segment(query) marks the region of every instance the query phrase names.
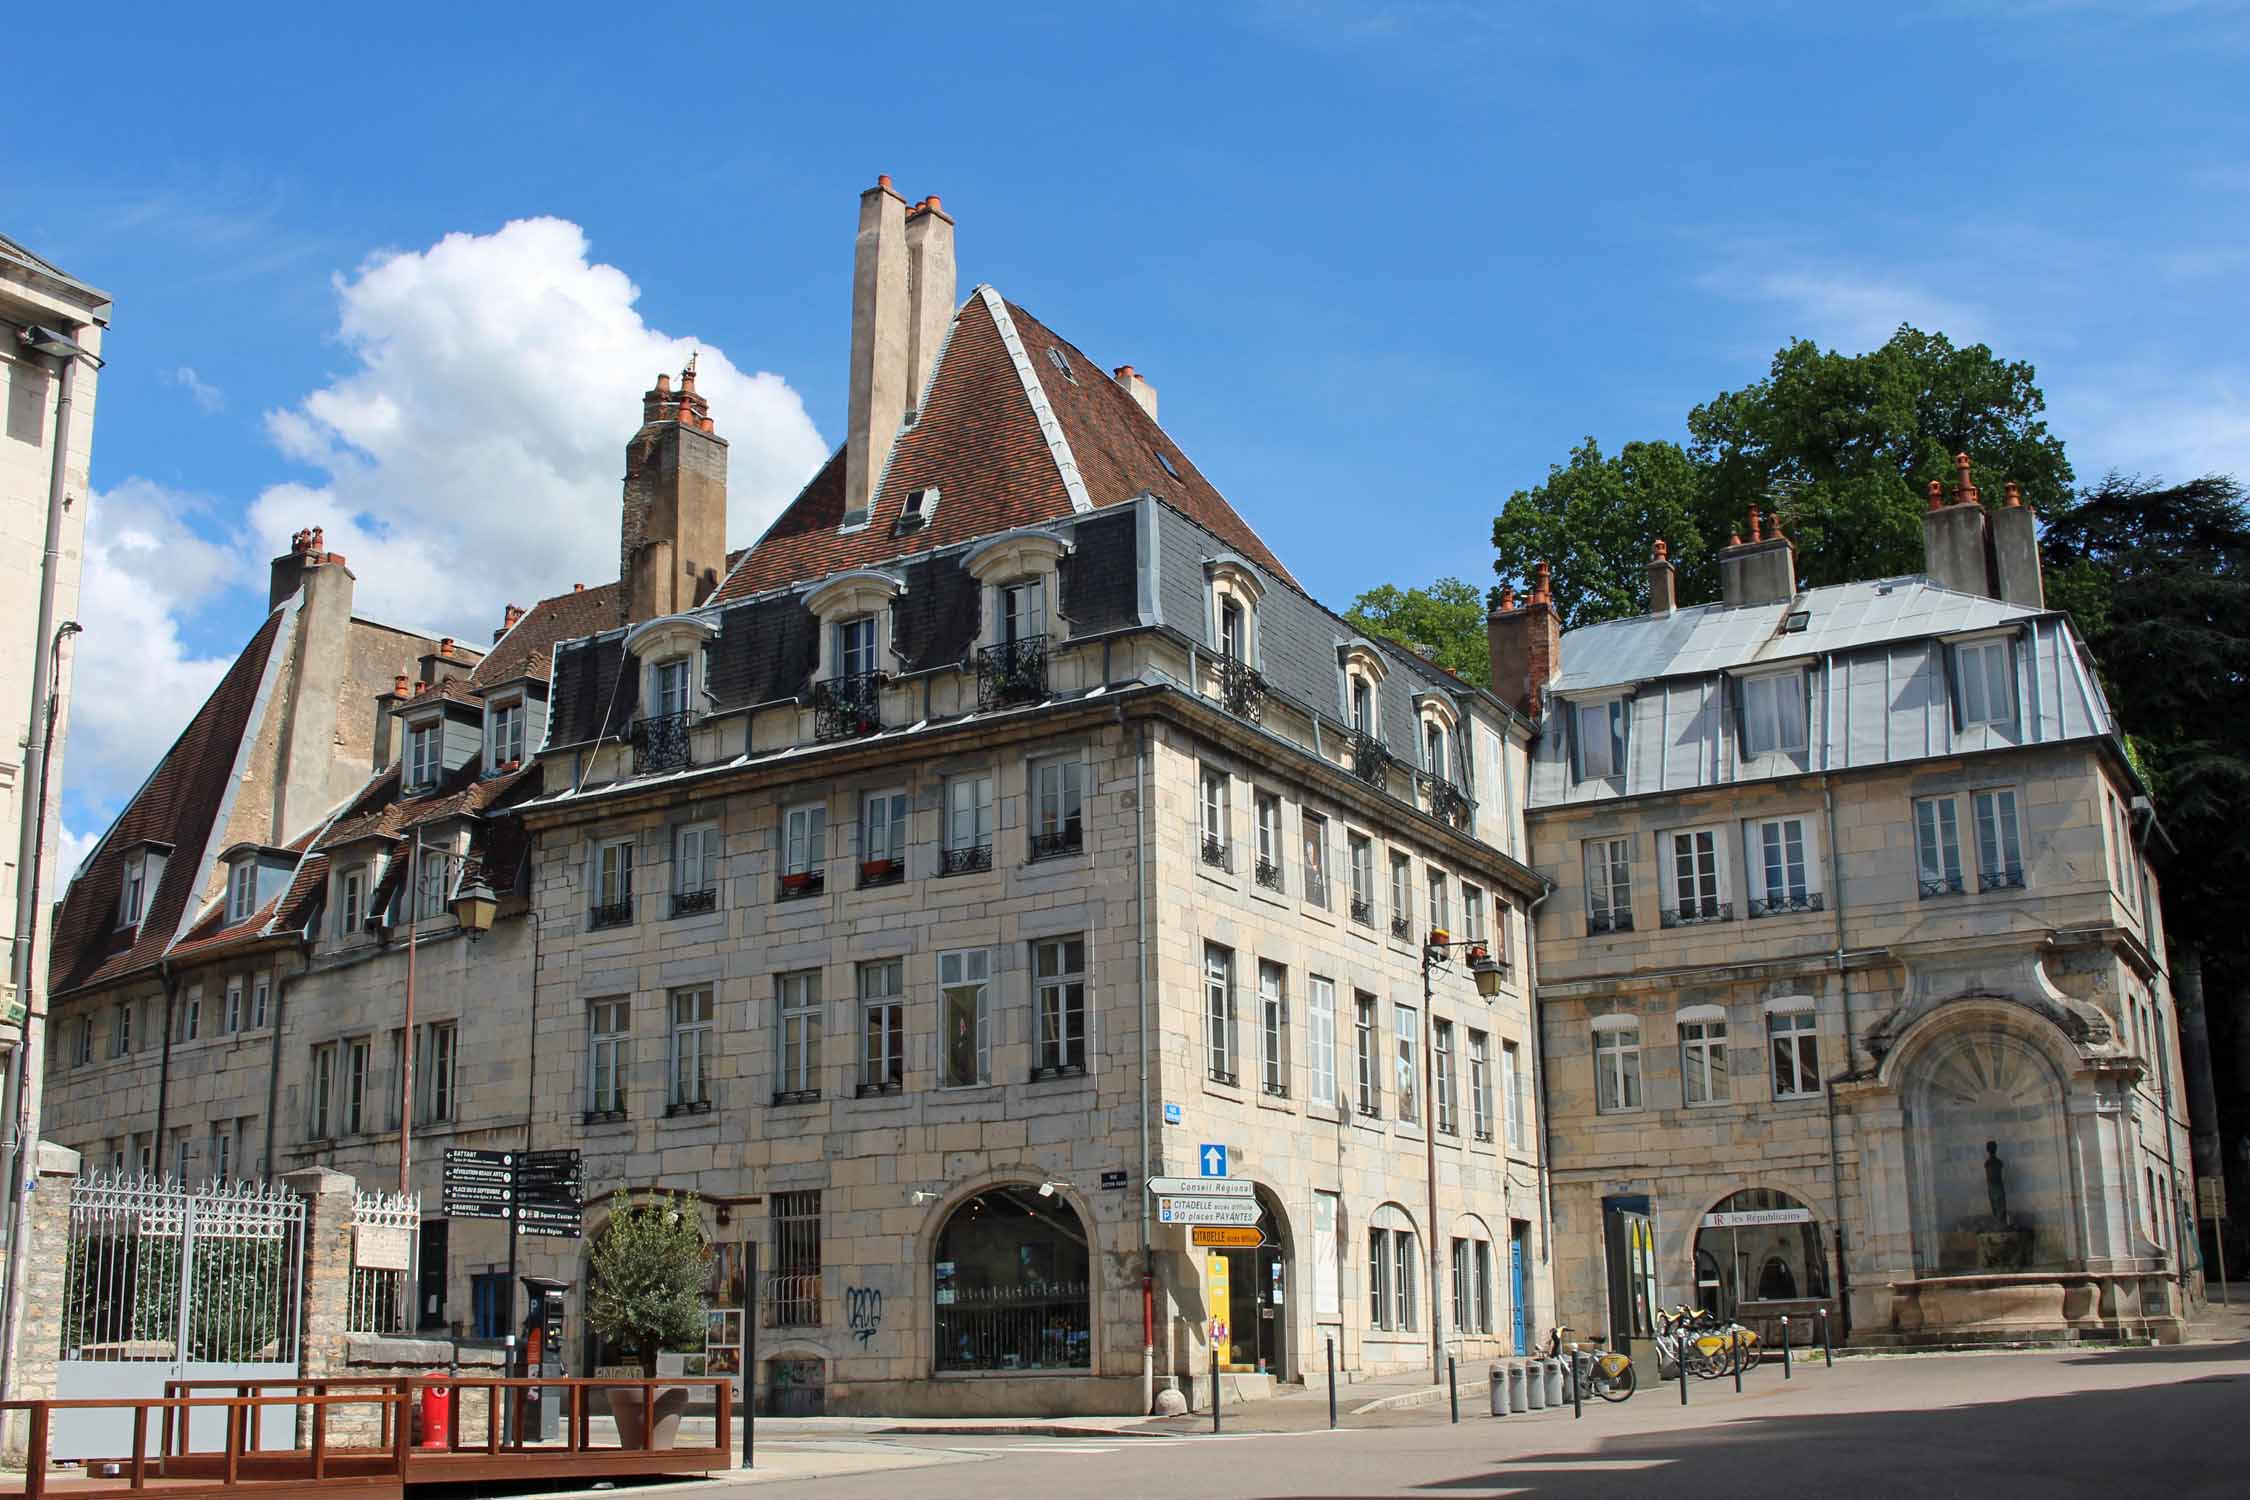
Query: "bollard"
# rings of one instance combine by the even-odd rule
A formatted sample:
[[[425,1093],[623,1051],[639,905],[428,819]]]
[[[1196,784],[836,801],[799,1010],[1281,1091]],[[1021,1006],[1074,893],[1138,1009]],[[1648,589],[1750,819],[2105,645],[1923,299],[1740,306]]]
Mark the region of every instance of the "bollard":
[[[1220,1362],[1218,1342],[1215,1338],[1212,1342],[1210,1363],[1211,1378],[1212,1431],[1215,1436],[1221,1432],[1221,1395],[1219,1381],[1219,1370]]]
[[[1547,1406],[1551,1409],[1559,1409],[1564,1400],[1563,1391],[1563,1369],[1561,1359],[1550,1358],[1544,1361],[1546,1369],[1546,1388]]]
[[[1689,1404],[1688,1387],[1688,1368],[1686,1358],[1686,1336],[1683,1332],[1680,1342],[1675,1345],[1675,1361],[1678,1375],[1680,1404],[1684,1407]]]
[[[1328,1393],[1328,1424],[1331,1431],[1337,1427],[1337,1411],[1335,1345],[1334,1339],[1331,1337],[1326,1340]]]
[[[1526,1363],[1526,1409],[1532,1411],[1543,1410],[1545,1405],[1545,1388],[1543,1362],[1534,1358]]]
[[[1585,1367],[1581,1362],[1583,1356],[1574,1350],[1568,1357],[1570,1361],[1570,1382],[1574,1419],[1581,1419],[1583,1415],[1583,1407],[1582,1403],[1586,1373]]]
[[[1505,1370],[1503,1365],[1496,1361],[1488,1368],[1490,1414],[1495,1417],[1502,1417],[1508,1414]]]
[[[1740,1341],[1740,1328],[1732,1328],[1730,1332],[1730,1349],[1734,1383],[1737,1394],[1743,1390],[1743,1359]]]
[[[1460,1418],[1456,1362],[1455,1356],[1447,1355],[1447,1376],[1451,1423],[1458,1425]]]
[[[1828,1368],[1833,1368],[1833,1351],[1828,1314],[1824,1306],[1817,1310],[1825,1363]]]
[[[1786,1314],[1780,1318],[1781,1330],[1781,1339],[1784,1357],[1784,1379],[1793,1379],[1791,1342],[1790,1319]]]
[[[1508,1389],[1509,1407],[1511,1414],[1524,1412],[1528,1409],[1526,1403],[1524,1370],[1520,1362],[1510,1362],[1508,1369]]]

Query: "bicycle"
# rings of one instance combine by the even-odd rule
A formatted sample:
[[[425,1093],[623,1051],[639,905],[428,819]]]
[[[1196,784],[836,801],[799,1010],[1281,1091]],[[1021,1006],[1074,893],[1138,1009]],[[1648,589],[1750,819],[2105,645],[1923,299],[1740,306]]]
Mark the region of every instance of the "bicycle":
[[[1557,1325],[1550,1332],[1547,1350],[1548,1357],[1565,1359],[1579,1399],[1589,1395],[1617,1404],[1630,1399],[1636,1389],[1637,1378],[1631,1358],[1622,1352],[1600,1348],[1606,1341],[1603,1335],[1590,1335],[1584,1344],[1572,1340],[1566,1345],[1564,1337],[1572,1332],[1570,1325]]]
[[[1683,1305],[1657,1315],[1659,1353],[1677,1365],[1683,1344],[1694,1352],[1687,1367],[1699,1378],[1711,1380],[1751,1368],[1758,1360],[1753,1351],[1759,1340],[1753,1329],[1734,1321],[1723,1321],[1708,1309],[1691,1309]]]

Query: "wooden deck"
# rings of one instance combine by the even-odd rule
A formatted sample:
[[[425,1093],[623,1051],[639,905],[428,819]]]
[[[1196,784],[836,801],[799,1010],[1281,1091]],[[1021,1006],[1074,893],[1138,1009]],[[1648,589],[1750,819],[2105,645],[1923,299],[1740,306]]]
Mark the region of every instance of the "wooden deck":
[[[28,1411],[27,1470],[0,1475],[0,1496],[23,1495],[29,1500],[115,1500],[154,1493],[173,1500],[252,1495],[294,1500],[319,1492],[323,1500],[402,1500],[412,1485],[538,1481],[555,1487],[628,1477],[701,1475],[734,1467],[731,1382],[720,1379],[585,1380],[554,1377],[538,1379],[475,1379],[436,1382],[414,1379],[291,1381],[194,1386],[176,1381],[163,1398],[5,1402],[0,1411]],[[710,1445],[664,1448],[592,1442],[593,1395],[637,1390],[647,1402],[663,1387],[715,1387],[716,1420]],[[134,1440],[129,1454],[60,1468],[49,1462],[49,1431],[54,1410],[90,1408],[131,1410]],[[409,1440],[424,1386],[450,1387],[457,1412],[462,1391],[484,1391],[487,1417],[474,1435],[453,1424],[446,1447],[414,1447]],[[561,1436],[545,1442],[507,1442],[500,1413],[527,1388],[566,1393]],[[266,1407],[303,1408],[301,1447],[275,1449],[258,1446],[260,1419]],[[190,1446],[186,1413],[202,1407],[225,1410],[225,1442],[215,1449]],[[376,1443],[332,1443],[328,1432],[341,1421],[379,1432]],[[214,1387],[232,1394],[194,1394]]]

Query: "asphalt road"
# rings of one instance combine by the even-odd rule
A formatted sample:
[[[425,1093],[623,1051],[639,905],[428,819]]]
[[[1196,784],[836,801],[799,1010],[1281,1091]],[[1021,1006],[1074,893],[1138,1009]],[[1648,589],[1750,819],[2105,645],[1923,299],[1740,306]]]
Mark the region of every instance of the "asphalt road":
[[[1759,1371],[1739,1397],[1729,1382],[1693,1383],[1685,1410],[1673,1385],[1642,1389],[1628,1404],[1495,1419],[1465,1411],[1458,1427],[1447,1423],[1444,1406],[1345,1430],[1072,1438],[977,1435],[900,1437],[866,1445],[893,1451],[897,1467],[790,1483],[786,1490],[820,1500],[992,1500],[1003,1496],[1092,1493],[1106,1500],[1367,1500],[1371,1497],[1528,1496],[1549,1500],[1618,1495],[1914,1496],[1914,1500],[2161,1496],[2168,1500],[2250,1495],[2250,1342],[2094,1353],[2048,1353],[1849,1360],[1828,1371],[1815,1361],[1786,1382],[1777,1367]],[[1233,1423],[1244,1430],[1257,1424],[1253,1407]]]

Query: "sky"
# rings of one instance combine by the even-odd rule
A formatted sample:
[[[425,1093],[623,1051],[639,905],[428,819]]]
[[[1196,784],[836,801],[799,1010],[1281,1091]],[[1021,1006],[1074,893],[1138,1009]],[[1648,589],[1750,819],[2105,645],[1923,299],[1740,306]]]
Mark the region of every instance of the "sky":
[[[1893,0],[1883,5],[1280,0],[1121,5],[116,7],[92,48],[75,11],[35,6],[7,21],[14,54],[49,58],[0,139],[0,230],[117,299],[101,377],[64,817],[71,865],[144,778],[263,613],[268,559],[311,524],[352,561],[360,613],[469,640],[488,640],[504,606],[616,576],[618,483],[641,389],[696,351],[719,431],[731,441],[730,542],[750,541],[842,437],[856,195],[882,173],[956,217],[961,291],[987,281],[1105,365],[1132,363],[1159,388],[1165,425],[1314,593],[1339,609],[1374,584],[1489,578],[1491,516],[1583,439],[1679,438],[1692,405],[1757,379],[1787,339],[1859,353],[1905,321],[2033,363],[2078,475],[2250,473],[2250,0]]]

